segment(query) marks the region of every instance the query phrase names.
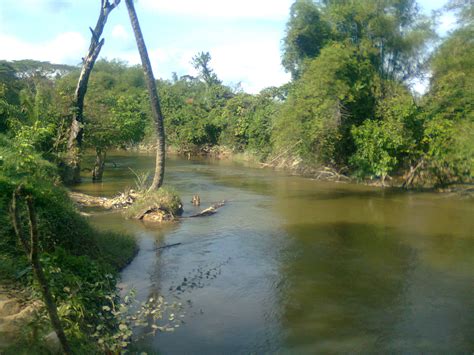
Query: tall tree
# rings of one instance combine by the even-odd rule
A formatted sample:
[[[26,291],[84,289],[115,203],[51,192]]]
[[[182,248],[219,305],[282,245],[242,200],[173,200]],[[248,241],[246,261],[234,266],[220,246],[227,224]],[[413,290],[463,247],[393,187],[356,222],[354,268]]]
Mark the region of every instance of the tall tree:
[[[163,183],[165,164],[165,134],[164,130],[163,117],[160,104],[159,97],[157,92],[155,80],[144,39],[141,31],[138,18],[134,7],[133,0],[125,0],[127,7],[131,23],[140,55],[149,93],[152,115],[154,121],[157,138],[157,147],[155,172],[152,184],[149,189],[159,189]]]
[[[322,19],[322,14],[317,4],[312,0],[296,0],[290,10],[290,17],[286,26],[286,34],[283,40],[283,47],[282,64],[286,71],[290,72],[294,80],[300,76],[304,63],[309,58],[314,58],[319,55],[321,49],[331,37],[331,29],[328,22]]]
[[[308,60],[319,56],[322,48],[330,43],[338,42],[351,43],[369,56],[383,78],[407,81],[420,73],[423,67],[426,41],[433,35],[430,21],[420,14],[416,0],[394,0],[372,1],[340,0],[296,0],[292,6],[283,43],[282,63],[286,70],[292,73],[293,78],[299,77]]]
[[[200,76],[208,86],[216,84],[221,84],[221,82],[210,66],[211,56],[209,52],[200,52],[192,58],[192,64],[195,69],[199,71]]]
[[[324,17],[331,25],[334,38],[340,42],[344,41],[352,43],[369,56],[371,61],[378,70],[382,78],[407,81],[419,75],[422,71],[426,53],[425,47],[433,34],[430,20],[421,14],[416,0],[351,1],[341,0],[324,0],[321,9]]]
[[[101,0],[101,5],[99,17],[95,29],[90,28],[92,34],[91,41],[87,55],[83,59],[83,63],[76,89],[73,104],[73,115],[71,123],[67,147],[67,152],[65,172],[63,178],[66,183],[80,182],[80,150],[82,145],[83,131],[83,113],[84,101],[87,90],[88,80],[96,60],[104,43],[104,38],[100,39],[109,14],[120,2],[120,0],[115,0],[112,4],[107,0]]]
[[[434,53],[431,60],[430,67],[432,75],[430,82],[430,90],[424,99],[425,103],[424,107],[426,116],[424,141],[426,153],[424,157],[426,168],[436,180],[436,184],[441,186],[456,182],[468,181],[474,177],[474,35],[474,6],[468,2],[452,1],[448,9],[458,10],[458,28],[450,34]]]

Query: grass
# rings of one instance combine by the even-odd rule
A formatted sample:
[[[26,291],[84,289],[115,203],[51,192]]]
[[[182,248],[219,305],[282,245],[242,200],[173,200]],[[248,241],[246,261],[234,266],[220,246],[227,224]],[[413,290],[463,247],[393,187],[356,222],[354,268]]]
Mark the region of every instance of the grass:
[[[147,191],[139,193],[139,196],[133,205],[123,211],[126,218],[134,218],[148,208],[158,207],[169,212],[174,216],[178,216],[182,214],[182,202],[176,191],[172,188],[168,187],[161,187],[160,189],[153,191]]]
[[[130,262],[136,254],[138,250],[135,238],[130,235],[112,232],[98,232],[95,236],[95,241],[103,262],[111,266],[116,270],[120,270],[130,263]]]
[[[9,210],[13,191],[22,183],[26,191],[33,198],[37,216],[40,240],[41,262],[51,290],[58,305],[61,319],[67,335],[77,353],[94,352],[100,353],[98,345],[91,338],[95,327],[101,324],[105,330],[113,332],[117,325],[112,316],[105,320],[103,307],[111,308],[111,303],[117,296],[116,284],[119,270],[128,264],[133,258],[137,250],[136,242],[133,236],[117,233],[99,231],[92,227],[85,218],[77,212],[65,189],[57,183],[58,177],[54,167],[33,153],[23,165],[17,162],[19,156],[6,140],[0,140],[0,235],[0,285],[10,288],[18,287],[28,293],[27,297],[33,299],[41,299],[38,286],[34,281],[29,263],[12,227]],[[19,334],[19,348],[11,348],[9,352],[22,353],[31,346],[38,349],[37,344],[42,341],[42,336],[51,331],[49,322],[40,322],[31,329],[25,327],[25,334]],[[28,233],[28,221],[24,202],[20,202],[20,212],[24,233]]]

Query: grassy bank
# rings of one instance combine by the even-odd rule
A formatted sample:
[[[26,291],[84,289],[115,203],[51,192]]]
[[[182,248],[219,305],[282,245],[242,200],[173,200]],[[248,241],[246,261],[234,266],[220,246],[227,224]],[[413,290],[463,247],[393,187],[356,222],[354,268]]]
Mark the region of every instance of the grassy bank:
[[[57,306],[59,315],[67,337],[76,353],[102,353],[121,340],[112,337],[120,326],[113,313],[114,306],[118,300],[116,285],[119,270],[129,263],[136,253],[137,247],[133,237],[126,235],[96,230],[78,213],[69,198],[65,189],[58,184],[57,175],[54,167],[33,153],[29,154],[29,163],[25,164],[25,155],[21,155],[4,140],[0,146],[1,169],[0,176],[0,285],[4,289],[20,291],[25,306],[41,299],[39,287],[34,279],[28,260],[15,234],[10,218],[10,208],[13,192],[19,184],[23,185],[27,193],[32,196],[37,214],[40,243],[41,263]],[[44,338],[52,329],[44,308],[39,306],[30,322],[22,327],[17,342],[4,349],[5,353],[47,353]],[[20,215],[24,231],[28,231],[28,222],[25,205],[20,203]]]

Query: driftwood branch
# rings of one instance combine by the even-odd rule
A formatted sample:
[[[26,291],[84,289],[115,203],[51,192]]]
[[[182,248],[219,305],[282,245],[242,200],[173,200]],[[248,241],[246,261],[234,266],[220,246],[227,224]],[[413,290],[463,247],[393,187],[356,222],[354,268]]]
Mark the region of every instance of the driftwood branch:
[[[189,216],[189,218],[202,217],[209,216],[214,214],[217,213],[217,209],[222,208],[220,207],[224,206],[226,201],[223,201],[216,203],[209,207],[210,208],[205,209],[198,213],[193,215]]]
[[[21,222],[17,205],[18,197],[22,192],[23,188],[21,184],[14,192],[11,205],[11,216],[12,222],[14,229],[16,235],[22,245],[24,249],[26,254],[29,255],[31,251],[30,252],[30,247],[23,233],[23,228],[22,230]]]
[[[318,175],[315,177],[317,181],[318,180],[322,179],[323,180],[332,180],[330,181],[336,180],[338,181],[342,179],[349,180],[350,180],[350,178],[329,167],[324,167],[320,169],[322,170],[317,171]]]
[[[173,244],[163,245],[152,250],[154,250],[155,251],[169,248],[181,245],[183,243],[175,243]]]
[[[17,238],[19,239],[30,262],[35,276],[40,286],[46,308],[48,312],[51,323],[56,333],[65,354],[73,354],[66,337],[57,312],[57,307],[50,291],[49,286],[40,261],[39,240],[39,236],[37,224],[37,220],[33,198],[30,194],[26,194],[22,185],[21,185],[13,192],[11,208],[12,221]],[[26,238],[23,234],[18,206],[19,197],[25,197],[29,221],[29,228],[30,240],[28,244]]]
[[[412,185],[415,179],[418,174],[418,170],[423,167],[425,162],[423,156],[417,163],[415,166],[411,166],[410,169],[410,170],[404,181],[402,185],[402,188],[407,188]]]
[[[295,147],[301,143],[302,143],[302,140],[298,140],[295,144],[292,145],[287,149],[278,155],[269,162],[267,163],[260,163],[261,165],[265,167],[272,166],[272,164],[278,160],[278,159],[284,155],[291,149]]]

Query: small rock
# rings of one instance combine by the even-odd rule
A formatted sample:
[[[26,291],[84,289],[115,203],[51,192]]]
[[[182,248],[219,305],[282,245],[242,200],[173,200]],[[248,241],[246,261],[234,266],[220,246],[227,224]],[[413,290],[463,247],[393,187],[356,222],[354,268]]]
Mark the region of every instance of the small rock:
[[[56,333],[56,332],[53,331],[44,337],[44,340],[47,348],[54,354],[58,354],[62,353],[62,348],[58,337]]]

